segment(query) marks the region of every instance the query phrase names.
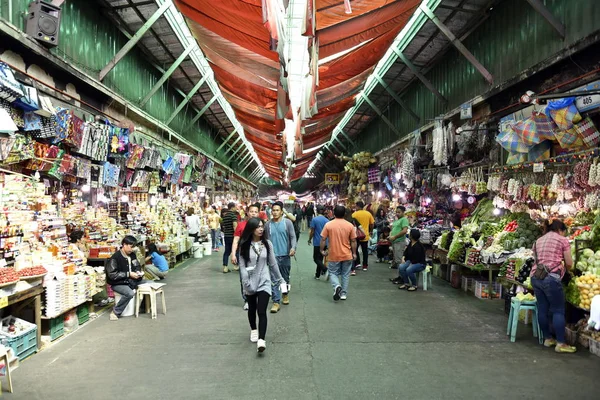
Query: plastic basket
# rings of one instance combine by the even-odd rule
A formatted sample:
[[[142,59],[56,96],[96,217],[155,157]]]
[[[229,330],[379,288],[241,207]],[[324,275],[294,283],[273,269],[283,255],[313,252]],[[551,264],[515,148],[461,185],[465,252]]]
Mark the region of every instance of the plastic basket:
[[[53,341],[63,336],[64,334],[64,317],[60,316],[56,318],[52,318],[50,321],[50,333],[51,341]]]
[[[81,304],[77,309],[77,313],[79,324],[80,325],[84,324],[85,323],[89,320],[89,308],[87,304]]]
[[[8,333],[2,332],[0,340],[4,345],[11,348],[19,359],[21,359],[37,351],[37,327],[36,325],[20,319],[9,316],[2,319],[3,326],[5,322],[13,318],[22,324],[29,327],[28,330],[15,335]]]
[[[490,299],[489,286],[489,282],[485,282],[475,281],[475,296],[480,299]],[[498,299],[502,298],[502,285],[494,281],[492,288],[491,298]]]
[[[589,352],[593,354],[600,357],[600,342],[590,338],[589,341]]]
[[[579,334],[577,337],[577,343],[583,347],[584,348],[589,348],[590,346],[590,342],[592,341],[590,337],[584,334]]]

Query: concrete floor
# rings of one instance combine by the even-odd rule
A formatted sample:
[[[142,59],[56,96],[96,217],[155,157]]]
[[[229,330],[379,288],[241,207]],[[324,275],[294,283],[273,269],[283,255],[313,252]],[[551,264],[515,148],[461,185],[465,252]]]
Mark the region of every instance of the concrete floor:
[[[255,345],[249,342],[249,328],[240,297],[237,273],[220,273],[222,252],[199,260],[190,260],[170,273],[166,286],[168,314],[152,321],[147,314],[111,322],[106,313],[56,344],[23,362],[13,376],[15,394],[3,393],[7,399],[97,399],[101,400],[124,399],[416,399],[598,399],[600,395],[600,358],[583,351],[574,355],[559,355],[538,345],[528,329],[521,326],[517,343],[510,343],[505,336],[507,318],[503,315],[503,302],[479,300],[434,279],[434,290],[411,293],[397,290],[387,279],[393,274],[386,264],[372,263],[370,270],[351,278],[348,300],[333,303],[330,283],[313,279],[312,248],[306,244],[306,234],[301,235],[298,261],[293,261],[291,303],[275,315],[269,314],[266,353],[258,357]]]

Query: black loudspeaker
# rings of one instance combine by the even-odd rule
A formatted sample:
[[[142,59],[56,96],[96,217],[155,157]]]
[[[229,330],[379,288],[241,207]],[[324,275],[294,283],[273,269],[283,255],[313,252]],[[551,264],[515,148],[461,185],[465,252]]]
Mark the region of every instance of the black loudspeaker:
[[[26,33],[47,47],[54,47],[58,45],[59,41],[59,33],[61,8],[47,2],[39,0],[30,2],[26,24]]]

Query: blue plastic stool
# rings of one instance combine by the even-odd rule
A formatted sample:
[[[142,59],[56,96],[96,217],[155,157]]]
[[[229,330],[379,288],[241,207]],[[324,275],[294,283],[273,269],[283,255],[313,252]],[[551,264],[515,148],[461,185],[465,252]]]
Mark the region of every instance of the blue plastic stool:
[[[432,273],[430,270],[431,266],[428,265],[424,270],[419,273],[419,277],[417,277],[417,280],[421,279],[422,285],[423,290],[426,291],[428,290],[428,287],[432,287]]]
[[[533,329],[533,336],[538,338],[540,344],[542,344],[544,339],[539,326],[538,318],[537,301],[520,301],[514,296],[511,301],[511,308],[508,320],[507,331],[507,335],[510,336],[510,341],[515,343],[520,311],[524,310],[528,311],[531,310],[533,319],[532,323]]]

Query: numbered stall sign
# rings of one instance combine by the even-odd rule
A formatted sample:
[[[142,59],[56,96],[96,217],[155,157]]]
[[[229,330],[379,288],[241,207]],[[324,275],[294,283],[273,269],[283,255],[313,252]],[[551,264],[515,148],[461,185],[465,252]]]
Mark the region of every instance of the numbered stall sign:
[[[600,94],[592,94],[580,96],[576,98],[576,106],[579,111],[582,112],[588,111],[600,107]],[[583,88],[577,91],[600,91],[600,81],[596,81],[587,85]]]

